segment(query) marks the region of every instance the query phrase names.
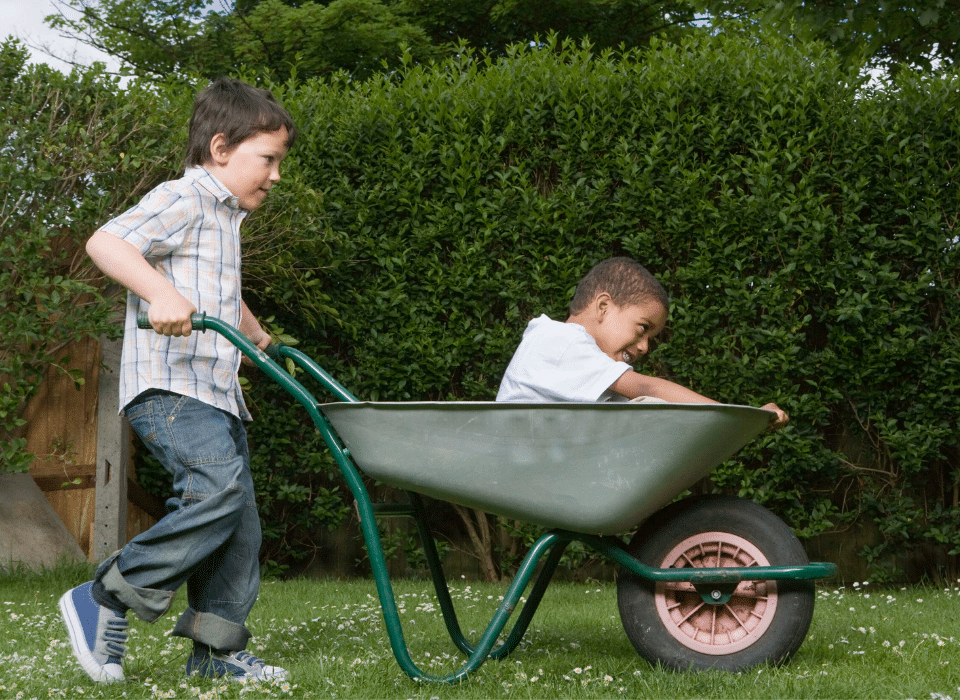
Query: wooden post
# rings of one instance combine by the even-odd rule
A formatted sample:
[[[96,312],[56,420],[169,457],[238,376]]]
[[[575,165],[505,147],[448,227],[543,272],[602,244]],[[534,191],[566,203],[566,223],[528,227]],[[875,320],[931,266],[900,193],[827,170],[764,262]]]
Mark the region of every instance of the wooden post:
[[[119,372],[122,341],[101,337],[102,361],[99,385],[94,533],[91,549],[94,560],[100,562],[126,543],[126,533],[128,486],[127,482],[130,454],[130,427],[125,417],[119,415]]]

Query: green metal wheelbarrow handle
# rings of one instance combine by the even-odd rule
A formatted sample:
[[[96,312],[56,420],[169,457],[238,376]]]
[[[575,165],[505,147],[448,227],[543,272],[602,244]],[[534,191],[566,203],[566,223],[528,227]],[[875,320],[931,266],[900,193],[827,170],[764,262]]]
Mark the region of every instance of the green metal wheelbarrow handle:
[[[208,316],[204,313],[196,313],[191,316],[192,330],[203,332],[209,329],[220,333],[252,360],[256,366],[290,393],[314,416],[325,422],[316,410],[317,402],[309,392],[277,363],[288,357],[304,368],[332,394],[340,401],[355,402],[359,400],[355,397],[305,354],[284,344],[271,344],[264,351],[257,347],[237,329],[217,318]],[[137,317],[138,329],[151,329],[147,312],[140,312]]]

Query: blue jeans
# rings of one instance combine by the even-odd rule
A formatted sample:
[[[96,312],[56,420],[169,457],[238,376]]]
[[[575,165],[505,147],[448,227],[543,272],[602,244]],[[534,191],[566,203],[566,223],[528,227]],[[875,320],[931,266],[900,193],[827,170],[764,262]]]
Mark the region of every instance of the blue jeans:
[[[258,595],[260,575],[258,557],[261,541],[261,531],[249,461],[245,430],[239,418],[197,400],[168,392],[151,391],[139,396],[124,409],[134,431],[172,476],[175,496],[167,501],[168,514],[100,565],[95,578],[109,599],[118,601],[146,621],[154,621],[170,608],[175,591],[186,582],[189,606],[178,621],[174,633],[221,650],[243,650],[250,636],[244,624]]]

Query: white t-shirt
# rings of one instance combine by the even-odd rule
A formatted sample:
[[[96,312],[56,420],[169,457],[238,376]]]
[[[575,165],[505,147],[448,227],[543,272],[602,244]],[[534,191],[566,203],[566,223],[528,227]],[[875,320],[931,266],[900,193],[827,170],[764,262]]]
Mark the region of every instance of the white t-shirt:
[[[628,401],[628,399],[610,390],[610,386],[626,371],[632,369],[628,363],[614,360],[602,352],[594,340],[581,325],[556,321],[543,314],[529,322],[522,339],[502,379],[496,401],[501,402],[587,402]]]

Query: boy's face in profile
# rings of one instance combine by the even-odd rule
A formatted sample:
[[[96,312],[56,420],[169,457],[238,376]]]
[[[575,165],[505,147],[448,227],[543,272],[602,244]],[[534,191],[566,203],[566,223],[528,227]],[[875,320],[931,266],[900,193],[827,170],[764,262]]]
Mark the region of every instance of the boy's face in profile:
[[[273,185],[280,180],[280,165],[287,153],[288,134],[285,127],[273,132],[259,132],[228,149],[223,134],[217,134],[211,141],[211,162],[205,166],[238,200],[241,208],[250,211],[257,209],[262,204]]]
[[[632,364],[649,351],[649,341],[662,331],[667,321],[667,311],[660,302],[652,298],[642,301],[638,304],[620,307],[615,304],[606,293],[601,293],[594,303],[599,314],[598,322],[591,331],[599,348],[612,359]]]

